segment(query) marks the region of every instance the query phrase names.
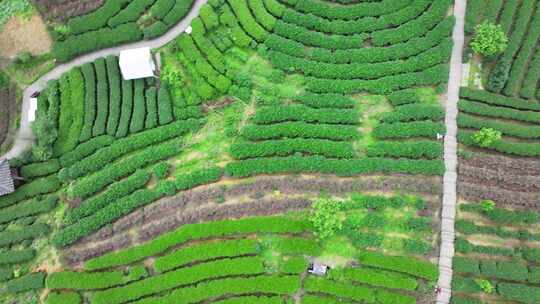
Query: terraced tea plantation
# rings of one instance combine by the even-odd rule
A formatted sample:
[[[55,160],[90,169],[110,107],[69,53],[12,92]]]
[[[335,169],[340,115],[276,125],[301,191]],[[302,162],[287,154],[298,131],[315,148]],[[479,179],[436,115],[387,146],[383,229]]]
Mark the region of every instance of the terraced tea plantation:
[[[457,52],[451,35],[460,33],[459,1],[439,0],[106,0],[84,3],[77,1],[39,2],[40,9],[55,8],[47,20],[54,43],[51,55],[55,69],[24,92],[24,101],[35,95],[27,90],[38,88],[36,119],[31,125],[35,139],[31,149],[8,161],[16,178],[16,192],[0,197],[0,303],[91,304],[209,303],[404,304],[448,303],[452,291],[452,303],[539,303],[537,230],[540,165],[539,157],[538,48],[540,8],[538,1],[469,1],[465,28],[469,44],[477,25],[486,20],[498,23],[510,38],[504,53],[490,58],[464,53],[465,81],[448,83],[449,75],[455,75]],[[136,46],[150,46],[156,76],[126,81],[120,67],[119,52]],[[477,138],[487,128],[500,136],[487,144]],[[455,118],[458,125],[458,178],[452,168],[455,163]],[[452,242],[454,219],[457,233],[454,259]],[[457,217],[452,214],[458,180]],[[459,86],[458,116],[452,113]],[[453,261],[453,291],[445,283],[450,282]],[[0,122],[0,131],[14,127]]]

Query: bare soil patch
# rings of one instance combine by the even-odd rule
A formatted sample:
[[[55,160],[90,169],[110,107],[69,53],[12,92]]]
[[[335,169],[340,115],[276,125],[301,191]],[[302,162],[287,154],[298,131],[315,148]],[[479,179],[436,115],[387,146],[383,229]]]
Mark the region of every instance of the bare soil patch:
[[[86,14],[98,8],[103,4],[105,0],[34,0],[34,5],[35,4],[42,15],[49,19],[56,21],[64,21],[72,17],[81,15]]]
[[[24,52],[29,52],[33,55],[38,55],[46,53],[50,51],[52,44],[49,34],[43,21],[39,15],[36,14],[27,21],[20,17],[13,17],[6,23],[2,32],[0,32],[0,56],[11,59]]]

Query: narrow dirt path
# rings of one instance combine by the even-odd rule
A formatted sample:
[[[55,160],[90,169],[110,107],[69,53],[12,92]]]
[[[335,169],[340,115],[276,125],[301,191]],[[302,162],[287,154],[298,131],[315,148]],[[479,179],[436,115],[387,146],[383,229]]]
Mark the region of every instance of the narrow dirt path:
[[[23,97],[20,126],[12,148],[5,155],[1,156],[10,159],[18,156],[32,145],[34,138],[28,118],[28,114],[30,97],[34,92],[39,92],[46,88],[48,82],[52,80],[59,79],[61,75],[73,68],[95,60],[101,58],[111,55],[118,55],[122,50],[143,47],[158,48],[166,44],[184,32],[194,18],[198,16],[201,8],[208,0],[195,0],[194,4],[187,16],[185,17],[165,34],[153,40],[143,41],[122,45],[115,47],[100,50],[80,56],[66,63],[61,64],[40,78],[24,90]]]
[[[441,233],[441,244],[439,260],[439,268],[440,274],[438,282],[441,291],[437,296],[437,304],[449,304],[451,296],[452,266],[452,259],[454,255],[454,243],[455,235],[454,226],[456,210],[457,194],[456,188],[457,174],[457,115],[458,111],[457,106],[462,75],[462,55],[464,43],[464,23],[467,0],[456,0],[454,6],[454,14],[456,21],[453,33],[453,39],[454,43],[450,67],[450,72],[446,107],[445,123],[447,131],[444,144],[444,158],[446,171],[443,180],[443,199]]]

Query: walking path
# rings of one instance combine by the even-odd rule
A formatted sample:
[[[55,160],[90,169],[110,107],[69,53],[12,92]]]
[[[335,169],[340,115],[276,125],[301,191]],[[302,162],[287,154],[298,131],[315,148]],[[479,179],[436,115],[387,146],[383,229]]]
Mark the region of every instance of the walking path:
[[[454,245],[455,235],[454,226],[457,198],[456,188],[457,174],[457,124],[456,120],[458,111],[457,106],[462,75],[462,54],[464,43],[464,23],[467,0],[455,0],[454,11],[456,22],[453,33],[453,40],[454,42],[450,66],[450,72],[446,110],[445,123],[447,131],[444,144],[444,159],[446,169],[443,180],[443,199],[441,233],[441,244],[439,260],[439,268],[440,274],[438,282],[441,291],[437,296],[436,304],[449,304],[451,296],[452,266],[452,261],[454,254]]]
[[[24,90],[23,95],[20,126],[12,147],[3,157],[10,159],[20,155],[32,145],[34,138],[28,118],[28,113],[30,97],[34,92],[39,92],[46,88],[48,82],[52,80],[59,79],[61,75],[73,68],[95,60],[101,58],[111,55],[118,55],[122,50],[143,47],[158,48],[166,44],[184,32],[194,18],[198,16],[201,8],[208,0],[195,0],[194,4],[187,16],[165,34],[155,39],[122,45],[115,47],[100,50],[80,56],[66,63],[59,65],[36,81]]]

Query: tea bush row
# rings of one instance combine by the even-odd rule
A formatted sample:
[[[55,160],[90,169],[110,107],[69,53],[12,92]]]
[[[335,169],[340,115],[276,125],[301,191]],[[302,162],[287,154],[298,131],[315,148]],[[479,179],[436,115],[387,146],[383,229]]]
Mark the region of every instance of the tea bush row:
[[[455,20],[450,18],[440,23],[423,37],[416,37],[405,42],[385,47],[361,48],[360,49],[330,50],[323,48],[306,48],[303,44],[293,40],[273,34],[269,35],[264,44],[274,50],[291,56],[309,59],[314,61],[332,63],[371,63],[391,61],[402,59],[417,55],[449,39],[450,34]]]
[[[382,158],[348,159],[329,159],[319,156],[290,156],[288,157],[275,157],[251,159],[230,163],[226,166],[225,170],[228,176],[239,178],[262,174],[309,173],[336,174],[340,176],[351,176],[361,174],[395,172],[409,174],[436,175],[441,175],[444,170],[441,161],[421,160],[398,160]]]
[[[360,133],[355,126],[343,125],[321,124],[312,124],[301,122],[285,122],[268,125],[249,125],[242,129],[241,134],[242,137],[249,140],[261,140],[287,138],[315,138],[333,140],[337,141],[357,139],[360,137]]]
[[[499,131],[504,135],[508,135],[525,139],[540,139],[540,126],[530,125],[526,126],[521,124],[517,124],[508,122],[503,122],[495,120],[486,119],[476,116],[463,113],[458,114],[458,126],[464,128],[472,128],[478,130],[484,128],[490,128]]]
[[[331,158],[353,158],[356,154],[351,143],[347,142],[337,142],[321,139],[306,139],[299,138],[295,139],[290,139],[274,140],[255,142],[235,142],[230,148],[231,156],[237,159],[244,159],[260,157],[279,156],[286,156],[298,153],[303,153],[313,155],[320,155]]]

